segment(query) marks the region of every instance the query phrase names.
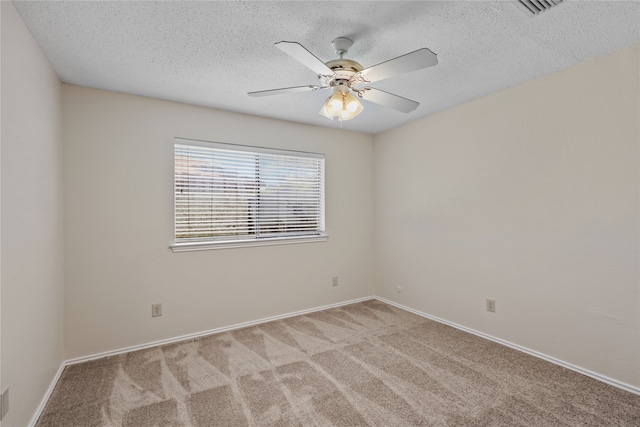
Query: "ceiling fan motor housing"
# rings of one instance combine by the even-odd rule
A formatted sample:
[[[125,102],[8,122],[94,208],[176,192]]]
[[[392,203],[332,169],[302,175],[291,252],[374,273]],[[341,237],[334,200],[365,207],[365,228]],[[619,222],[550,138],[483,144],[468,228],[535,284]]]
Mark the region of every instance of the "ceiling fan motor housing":
[[[326,63],[326,66],[330,68],[336,76],[332,79],[331,86],[337,85],[342,83],[346,84],[351,81],[353,77],[358,73],[363,70],[362,65],[350,59],[335,59]]]

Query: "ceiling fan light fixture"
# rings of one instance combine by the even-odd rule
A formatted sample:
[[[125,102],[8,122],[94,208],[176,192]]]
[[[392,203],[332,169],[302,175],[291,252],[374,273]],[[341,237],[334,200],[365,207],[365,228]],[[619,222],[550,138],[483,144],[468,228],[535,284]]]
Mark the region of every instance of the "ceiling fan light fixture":
[[[341,120],[349,120],[354,118],[360,114],[364,110],[362,105],[357,98],[350,93],[347,93],[343,99],[343,109],[341,113]]]
[[[346,105],[346,109],[348,112],[352,113],[356,112],[360,104],[359,103],[356,99],[355,101],[349,101]]]
[[[336,92],[328,98],[327,104],[327,108],[330,113],[334,114],[338,114],[343,108],[343,101],[342,94],[338,92]]]
[[[334,92],[325,102],[320,110],[320,114],[332,120],[336,118],[341,121],[353,119],[363,111],[363,107],[356,97],[347,91],[339,90],[342,88],[335,88]]]
[[[338,117],[343,108],[343,97],[340,91],[335,90],[333,94],[327,98],[320,112],[324,116],[332,120],[336,117]]]
[[[327,106],[325,103],[319,112],[319,114],[320,114],[325,117],[329,119],[329,120],[333,120],[334,118],[334,116],[327,111]]]

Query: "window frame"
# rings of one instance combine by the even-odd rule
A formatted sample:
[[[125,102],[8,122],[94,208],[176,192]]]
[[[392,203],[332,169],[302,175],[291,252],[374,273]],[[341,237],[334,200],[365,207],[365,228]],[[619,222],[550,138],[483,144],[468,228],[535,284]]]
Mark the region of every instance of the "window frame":
[[[326,231],[325,220],[325,207],[326,203],[325,190],[325,155],[321,153],[299,151],[226,143],[197,140],[175,137],[173,143],[173,183],[172,187],[173,197],[173,240],[170,247],[173,252],[179,252],[247,247],[268,246],[275,245],[320,242],[326,241],[329,237]],[[183,242],[176,242],[176,145],[188,145],[259,154],[265,154],[321,159],[322,163],[322,171],[320,195],[321,200],[320,219],[321,230],[315,234],[269,237],[259,237],[247,239],[212,240]]]

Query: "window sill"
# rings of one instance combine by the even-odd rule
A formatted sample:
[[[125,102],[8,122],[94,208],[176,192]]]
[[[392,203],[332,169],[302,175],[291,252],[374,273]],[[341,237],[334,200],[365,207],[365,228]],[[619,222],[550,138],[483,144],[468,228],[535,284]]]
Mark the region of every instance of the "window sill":
[[[244,247],[269,246],[277,245],[307,243],[322,242],[327,240],[329,236],[325,234],[321,235],[315,236],[286,237],[258,239],[231,241],[213,242],[178,243],[170,246],[173,253],[182,252],[206,250],[225,249]]]

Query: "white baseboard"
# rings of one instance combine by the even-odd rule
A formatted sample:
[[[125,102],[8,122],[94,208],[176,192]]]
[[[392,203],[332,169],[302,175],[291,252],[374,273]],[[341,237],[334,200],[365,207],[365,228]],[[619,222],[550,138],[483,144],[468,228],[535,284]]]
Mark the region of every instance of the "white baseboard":
[[[640,395],[640,388],[608,377],[553,357],[510,342],[466,327],[422,312],[381,297],[376,296],[375,299],[380,301],[423,317],[458,329],[511,348],[533,356],[555,364],[598,380],[637,395]]]
[[[154,347],[167,344],[171,344],[210,335],[256,325],[268,322],[310,313],[373,299],[375,299],[374,295],[333,304],[302,310],[281,315],[278,315],[228,326],[217,328],[195,333],[180,336],[127,347],[68,360],[64,364],[66,366],[106,357],[130,352]]]
[[[57,371],[42,399],[31,420],[28,425],[31,427],[35,426],[35,425],[38,420],[48,401],[66,366],[66,362],[63,362]]]

